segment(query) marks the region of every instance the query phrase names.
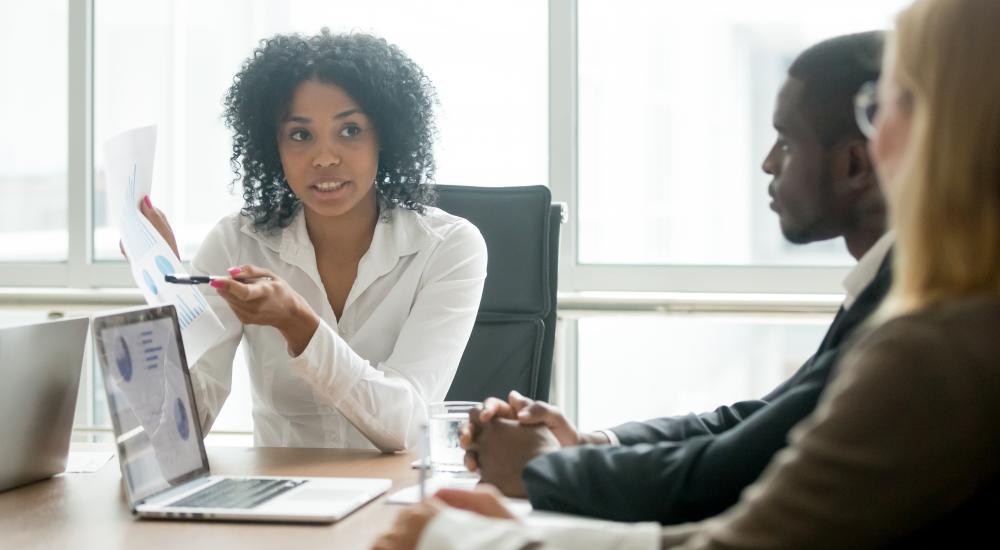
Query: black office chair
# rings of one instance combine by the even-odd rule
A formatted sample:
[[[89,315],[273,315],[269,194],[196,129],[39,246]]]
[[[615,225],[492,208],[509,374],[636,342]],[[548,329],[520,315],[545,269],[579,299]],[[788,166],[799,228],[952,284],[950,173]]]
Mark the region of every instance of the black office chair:
[[[438,185],[439,205],[445,211],[467,219],[477,226],[485,239],[488,251],[487,276],[477,320],[446,399],[451,400],[481,401],[490,396],[505,397],[513,388],[530,398],[548,400],[550,386],[555,335],[558,265],[559,230],[563,219],[562,204],[552,204],[549,188],[541,186],[490,188]]]

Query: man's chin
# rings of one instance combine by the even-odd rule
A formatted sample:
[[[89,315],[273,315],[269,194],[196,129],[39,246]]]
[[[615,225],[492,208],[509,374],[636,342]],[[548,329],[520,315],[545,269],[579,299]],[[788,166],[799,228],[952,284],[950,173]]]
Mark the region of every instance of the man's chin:
[[[824,230],[817,226],[805,228],[787,226],[781,223],[781,230],[784,237],[788,242],[797,245],[803,245],[838,238],[844,236],[834,231]]]
[[[785,239],[792,244],[801,245],[813,242],[817,239],[812,235],[810,231],[801,229],[801,228],[789,226],[783,223],[782,223],[780,228]]]

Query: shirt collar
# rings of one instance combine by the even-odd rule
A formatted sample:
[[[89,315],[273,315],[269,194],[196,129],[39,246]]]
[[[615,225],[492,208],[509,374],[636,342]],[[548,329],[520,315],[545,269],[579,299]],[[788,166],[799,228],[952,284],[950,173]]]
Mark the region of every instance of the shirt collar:
[[[416,212],[398,208],[389,211],[388,218],[381,214],[374,233],[371,245],[359,263],[357,281],[364,284],[355,284],[355,290],[362,290],[375,280],[391,271],[397,264],[400,258],[416,253],[434,234],[428,230]]]
[[[890,231],[883,235],[860,259],[857,264],[847,275],[843,281],[842,285],[846,292],[845,300],[843,304],[844,310],[849,309],[864,290],[875,278],[889,250],[894,242],[894,234]]]
[[[380,214],[370,247],[360,261],[355,282],[344,309],[375,280],[392,271],[401,258],[418,252],[429,240],[441,240],[444,236],[427,224],[423,216],[413,211],[395,207],[385,216]],[[255,232],[251,218],[244,218],[240,232],[251,237],[265,247],[277,252],[282,260],[300,269],[310,277],[318,287],[323,288],[316,263],[315,251],[308,234],[304,213],[301,207],[288,226],[280,230]]]

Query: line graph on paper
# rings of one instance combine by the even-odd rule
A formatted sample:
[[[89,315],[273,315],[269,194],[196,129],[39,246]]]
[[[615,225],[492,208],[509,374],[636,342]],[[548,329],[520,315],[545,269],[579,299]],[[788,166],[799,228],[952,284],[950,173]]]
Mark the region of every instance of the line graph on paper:
[[[157,243],[157,237],[153,233],[153,229],[147,224],[143,223],[142,215],[137,208],[139,201],[136,191],[136,178],[138,167],[137,163],[132,163],[132,169],[130,173],[126,191],[122,197],[121,210],[124,214],[122,222],[122,237],[127,251],[131,256],[139,258],[147,254]]]

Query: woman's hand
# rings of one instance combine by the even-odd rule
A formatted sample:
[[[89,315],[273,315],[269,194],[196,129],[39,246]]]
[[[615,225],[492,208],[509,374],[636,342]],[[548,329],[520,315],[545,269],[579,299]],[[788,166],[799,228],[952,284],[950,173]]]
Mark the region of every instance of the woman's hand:
[[[481,485],[472,491],[453,489],[441,489],[434,497],[404,509],[397,517],[394,525],[375,542],[372,550],[414,550],[427,526],[446,505],[465,510],[496,519],[514,520],[515,516],[503,505],[500,495],[496,488],[489,485]]]
[[[140,212],[145,216],[164,239],[178,258],[180,258],[175,237],[171,227],[166,217],[163,212],[153,206],[148,196],[145,196],[140,204]]]
[[[372,546],[372,550],[414,550],[427,525],[444,508],[444,504],[434,498],[430,498],[418,504],[406,507],[398,514],[392,527],[378,538]]]
[[[269,271],[252,265],[245,265],[228,269],[231,279],[215,279],[211,284],[228,304],[243,324],[272,326],[280,331],[288,343],[290,353],[294,356],[301,354],[308,344],[319,325],[320,319],[300,295],[285,282]]]
[[[457,489],[440,489],[434,497],[450,506],[493,518],[513,520],[517,518],[503,505],[501,492],[491,484],[479,484],[472,491]]]
[[[176,240],[171,227],[166,217],[163,212],[153,206],[148,196],[144,196],[140,204],[140,212],[144,215],[163,238],[179,260],[179,254]],[[119,241],[119,247],[123,257],[128,260],[122,241]]]

